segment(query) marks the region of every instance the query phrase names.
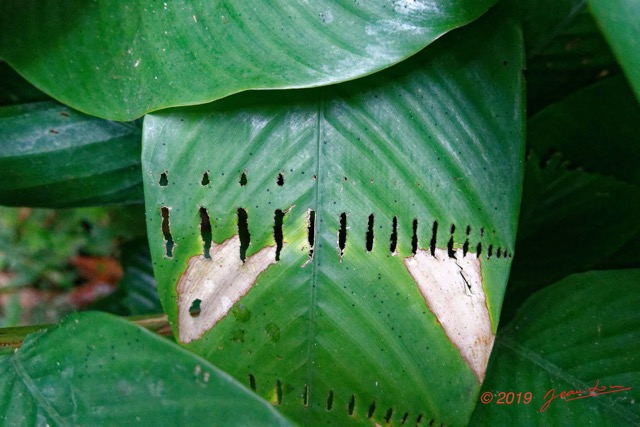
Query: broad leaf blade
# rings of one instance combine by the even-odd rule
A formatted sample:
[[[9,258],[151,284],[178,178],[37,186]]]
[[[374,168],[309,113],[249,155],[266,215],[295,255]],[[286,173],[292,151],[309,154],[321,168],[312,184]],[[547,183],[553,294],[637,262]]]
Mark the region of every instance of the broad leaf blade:
[[[143,199],[140,170],[140,129],[132,123],[124,124],[106,121],[87,116],[54,102],[44,102],[0,108],[0,169],[3,173],[0,189],[0,204],[14,206],[48,207],[57,208],[112,204],[141,203]]]
[[[496,0],[479,0],[361,1],[273,1],[159,2],[144,0],[134,2],[108,1],[88,4],[80,0],[62,3],[54,0],[9,1],[0,6],[0,55],[38,87],[62,102],[90,114],[115,120],[130,120],[150,111],[171,106],[205,103],[246,89],[306,87],[324,85],[356,78],[387,67],[412,55],[441,35],[482,15]]]
[[[218,425],[292,425],[266,402],[256,396],[214,366],[140,327],[109,315],[98,313],[86,313],[71,315],[59,325],[45,332],[29,335],[21,348],[15,352],[0,354],[3,375],[0,381],[0,420],[6,425],[183,425],[199,420],[208,420]]]
[[[640,408],[637,403],[640,398],[640,315],[637,310],[640,305],[640,270],[621,270],[584,273],[570,276],[532,296],[521,308],[517,317],[499,333],[483,390],[495,394],[490,404],[479,403],[472,419],[471,425],[528,425],[532,426],[565,425],[577,426],[636,425],[640,424]],[[496,405],[498,392],[531,392],[533,399],[528,403]],[[586,392],[552,400],[542,413],[545,404],[552,396],[552,388],[557,396],[564,391],[579,390]],[[610,386],[620,386],[627,389],[589,397],[589,387],[611,391]],[[573,400],[581,395],[586,397]]]
[[[182,341],[253,386],[294,418],[309,423],[367,421],[415,422],[419,419],[456,425],[466,424],[484,367],[481,361],[473,368],[460,351],[477,350],[479,355],[491,348],[513,249],[520,190],[523,131],[521,39],[518,28],[498,14],[442,39],[416,57],[385,72],[347,84],[298,92],[254,92],[228,98],[209,106],[151,114],[145,120],[143,157],[149,238],[162,302]],[[480,334],[485,341],[459,349],[451,341],[421,294],[409,266],[440,262],[455,273],[441,280],[458,292],[458,302],[474,301],[488,327]],[[200,294],[249,284],[251,290],[209,331],[199,338],[197,325],[207,325],[215,312],[237,299],[225,294],[213,297]],[[238,208],[246,210],[250,240],[244,266],[239,262],[243,230]],[[475,295],[466,294],[464,265],[477,265],[481,270],[480,284],[467,284]],[[283,245],[276,263],[278,246],[276,210],[282,210]],[[205,209],[211,225],[212,244],[209,249],[202,219]],[[397,225],[397,246],[391,251],[394,217]],[[346,235],[341,256],[341,227]],[[369,233],[373,236],[370,252],[366,241]],[[199,277],[207,269],[219,272]],[[435,238],[432,233],[435,221],[439,224]],[[448,246],[457,258],[448,258]],[[432,238],[435,257],[429,252]]]

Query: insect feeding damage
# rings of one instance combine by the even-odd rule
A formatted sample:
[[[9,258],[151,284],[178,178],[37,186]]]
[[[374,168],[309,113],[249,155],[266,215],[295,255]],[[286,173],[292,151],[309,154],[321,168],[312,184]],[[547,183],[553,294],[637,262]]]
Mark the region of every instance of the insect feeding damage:
[[[448,337],[467,362],[480,382],[484,379],[491,350],[495,339],[483,287],[480,266],[480,259],[474,256],[463,257],[458,250],[452,258],[446,250],[436,248],[433,257],[430,251],[418,250],[415,255],[404,260],[405,265],[425,299],[430,309],[439,321]]]
[[[240,237],[236,235],[220,244],[211,241],[211,260],[201,255],[194,256],[189,260],[187,269],[182,275],[177,285],[178,303],[178,332],[180,341],[186,343],[199,338],[227,314],[235,303],[250,290],[255,283],[258,276],[270,265],[275,263],[276,246],[267,246],[252,256],[246,258],[244,264],[238,255],[240,251]],[[197,316],[190,313],[190,309],[195,300],[200,300],[200,312]]]

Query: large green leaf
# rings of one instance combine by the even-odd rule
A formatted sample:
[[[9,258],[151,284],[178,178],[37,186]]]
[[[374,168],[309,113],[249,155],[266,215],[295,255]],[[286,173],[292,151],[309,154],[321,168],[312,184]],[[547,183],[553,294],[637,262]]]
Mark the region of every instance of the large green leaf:
[[[0,382],[0,421],[7,426],[30,425],[140,425],[150,426],[200,424],[207,420],[206,424],[233,426],[259,425],[272,426],[292,425],[268,404],[224,373],[200,358],[138,326],[109,315],[98,313],[72,314],[58,326],[43,332],[30,335],[18,351],[0,354],[1,377]]]
[[[121,203],[141,203],[143,199],[140,166],[141,130],[133,123],[122,124],[89,117],[54,102],[43,102],[0,108],[0,168],[2,175],[0,182],[0,204],[14,206],[50,207],[59,208]]]
[[[348,0],[284,1],[257,2],[248,0],[198,2],[191,0],[159,2],[150,0],[88,2],[81,0],[61,2],[54,0],[5,0],[0,5],[0,55],[38,87],[62,102],[87,113],[110,119],[130,120],[151,111],[170,106],[205,103],[246,89],[307,87],[323,85],[351,79],[383,69],[412,55],[446,32],[474,20],[487,10],[496,0],[380,0],[356,1]]]
[[[249,384],[297,420],[312,424],[359,422],[428,422],[464,426],[472,410],[494,335],[512,255],[521,185],[523,144],[522,43],[518,27],[498,13],[450,34],[416,57],[382,73],[347,84],[302,91],[245,93],[202,107],[154,113],[144,119],[143,158],[148,231],[160,296],[179,340]]]
[[[634,0],[587,0],[595,18],[610,44],[634,90],[637,98],[640,100],[640,3]]]
[[[499,332],[483,388],[482,401],[492,400],[487,405],[479,402],[470,425],[487,426],[515,425],[520,426],[628,426],[640,424],[640,332],[640,270],[620,270],[585,273],[571,276],[535,294],[522,306],[517,317]],[[564,397],[557,397],[563,392],[579,391]],[[497,404],[501,393],[505,393],[502,400],[505,404]]]

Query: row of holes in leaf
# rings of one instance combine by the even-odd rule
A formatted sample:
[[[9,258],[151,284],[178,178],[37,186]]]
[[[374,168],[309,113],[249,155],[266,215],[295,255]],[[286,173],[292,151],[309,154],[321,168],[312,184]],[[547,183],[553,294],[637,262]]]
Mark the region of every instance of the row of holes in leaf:
[[[159,186],[163,187],[169,186],[168,173],[167,171],[161,173],[159,181]],[[246,186],[248,182],[246,170],[240,174],[238,182],[240,186]],[[202,177],[200,184],[203,186],[208,186],[211,182],[208,172],[205,172]],[[279,186],[284,186],[284,173],[280,172],[276,178],[276,184]]]
[[[246,258],[246,253],[251,241],[248,223],[248,212],[240,207],[237,211],[237,223],[240,242],[240,259],[244,262]],[[203,253],[206,258],[211,258],[210,250],[212,236],[210,219],[206,209],[202,206],[199,210],[200,220],[200,230],[203,243]],[[286,213],[279,209],[274,212],[273,234],[276,245],[275,260],[279,261],[283,243],[283,220]],[[162,231],[164,237],[166,256],[170,258],[173,256],[174,243],[169,224],[169,208],[161,207]],[[339,219],[339,225],[337,244],[341,261],[344,254],[348,237],[347,214],[342,212]],[[309,257],[313,258],[315,242],[316,212],[310,209],[308,216],[307,236],[309,247]],[[367,252],[373,251],[374,241],[374,228],[375,218],[372,213],[368,218],[368,223],[364,245]],[[398,220],[395,216],[392,221],[391,232],[389,240],[389,250],[391,254],[396,254],[398,239]],[[413,219],[412,224],[412,234],[411,239],[412,253],[416,254],[419,246],[418,219]],[[439,223],[435,220],[431,226],[431,239],[429,245],[431,254],[435,257],[435,253]],[[448,256],[455,259],[454,238],[456,226],[452,224],[450,228],[450,236],[447,248]],[[467,226],[465,230],[465,241],[462,247],[463,258],[468,254],[470,247],[471,226]],[[495,258],[501,258],[512,257],[512,254],[498,247],[495,251]],[[475,257],[480,257],[483,252],[483,246],[480,241],[475,247]],[[487,248],[487,258],[494,256],[494,246],[490,244]],[[484,229],[480,228],[480,237],[484,237]]]
[[[355,394],[352,394],[345,409],[349,416],[353,416],[356,409],[357,400]],[[275,405],[282,405],[282,385],[281,381],[277,380],[275,386]],[[335,409],[334,402],[335,396],[333,390],[329,390],[326,400],[325,409],[331,411]],[[367,405],[367,418],[372,419],[377,411],[376,402],[374,401]],[[306,408],[309,404],[309,387],[305,384],[302,394],[302,403]],[[255,375],[249,374],[248,378],[249,382],[249,386],[253,391],[257,390]],[[384,419],[387,424],[390,422],[394,414],[394,409],[390,408],[385,412]],[[419,414],[416,418],[415,426],[423,424],[426,420],[423,414]],[[406,411],[402,416],[400,420],[401,425],[405,425],[409,419],[410,414]],[[427,425],[431,426],[435,426],[435,420],[431,419]]]

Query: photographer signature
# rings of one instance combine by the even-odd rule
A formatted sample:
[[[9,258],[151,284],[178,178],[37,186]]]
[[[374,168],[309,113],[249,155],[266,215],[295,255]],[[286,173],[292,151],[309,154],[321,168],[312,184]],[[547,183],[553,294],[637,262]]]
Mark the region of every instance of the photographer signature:
[[[555,388],[550,389],[543,397],[544,403],[540,408],[540,412],[544,412],[554,400],[559,398],[565,401],[569,401],[586,398],[599,396],[600,395],[614,393],[631,390],[631,388],[617,385],[603,386],[599,386],[599,380],[597,380],[595,385],[586,389],[580,390],[567,390],[557,393]]]

